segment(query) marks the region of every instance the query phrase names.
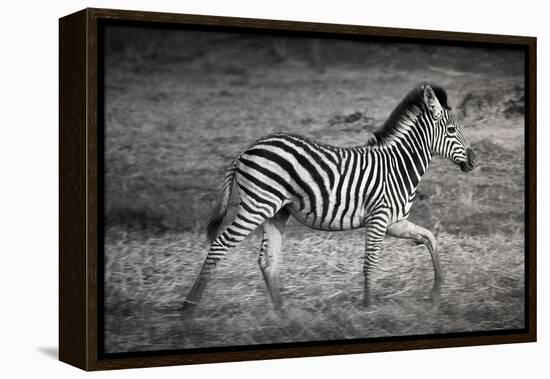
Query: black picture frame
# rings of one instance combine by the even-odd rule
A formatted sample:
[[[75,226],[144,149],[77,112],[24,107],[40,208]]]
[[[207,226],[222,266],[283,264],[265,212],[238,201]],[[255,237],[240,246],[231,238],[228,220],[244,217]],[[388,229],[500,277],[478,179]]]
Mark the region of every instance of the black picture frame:
[[[536,341],[536,37],[527,37],[327,24],[219,17],[89,8],[61,18],[59,24],[59,53],[60,175],[59,328],[59,357],[62,361],[86,370],[96,370],[310,356],[495,344]],[[519,49],[525,50],[525,151],[526,173],[525,178],[526,306],[525,329],[423,336],[379,338],[370,340],[353,340],[219,348],[205,348],[182,351],[166,351],[106,354],[102,350],[103,253],[103,148],[103,30],[106,25],[150,26],[172,28],[192,28],[202,30],[230,30],[262,33],[266,31],[288,35],[314,36],[347,39],[367,38],[373,41],[396,42],[409,42],[458,46],[480,46]]]

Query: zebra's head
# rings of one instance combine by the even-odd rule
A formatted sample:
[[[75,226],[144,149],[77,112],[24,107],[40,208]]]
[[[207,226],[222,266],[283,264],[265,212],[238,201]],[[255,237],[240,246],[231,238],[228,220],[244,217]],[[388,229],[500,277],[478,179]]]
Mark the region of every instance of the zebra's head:
[[[427,112],[432,122],[430,123],[434,126],[433,133],[432,152],[437,155],[447,158],[460,167],[463,172],[470,172],[475,166],[475,154],[463,132],[462,128],[454,120],[451,114],[451,108],[447,105],[445,92],[441,89],[437,88],[440,92],[437,96],[433,88],[428,85],[423,85],[423,99],[427,109]],[[444,102],[443,106],[440,102],[438,96]]]

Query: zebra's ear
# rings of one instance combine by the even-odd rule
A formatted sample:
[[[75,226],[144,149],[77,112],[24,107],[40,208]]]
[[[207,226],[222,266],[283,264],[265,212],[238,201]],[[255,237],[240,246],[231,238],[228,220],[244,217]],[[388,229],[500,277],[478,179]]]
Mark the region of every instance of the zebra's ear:
[[[428,85],[423,85],[423,97],[424,101],[428,108],[432,116],[436,119],[440,118],[443,110],[441,105],[433,89]]]

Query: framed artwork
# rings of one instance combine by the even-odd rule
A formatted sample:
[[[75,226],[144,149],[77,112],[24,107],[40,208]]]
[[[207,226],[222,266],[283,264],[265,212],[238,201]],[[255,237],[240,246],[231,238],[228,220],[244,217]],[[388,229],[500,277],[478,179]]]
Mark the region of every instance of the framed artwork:
[[[60,19],[60,360],[88,370],[92,370],[536,341],[536,38],[523,37],[98,9],[86,9]]]

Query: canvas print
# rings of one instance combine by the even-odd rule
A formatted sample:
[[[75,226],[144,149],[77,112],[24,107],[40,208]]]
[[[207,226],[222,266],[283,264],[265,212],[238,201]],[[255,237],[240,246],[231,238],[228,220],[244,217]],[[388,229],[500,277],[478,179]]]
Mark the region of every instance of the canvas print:
[[[464,333],[519,330],[525,328],[525,51],[511,48],[459,46],[260,32],[119,26],[109,25],[104,29],[103,68],[104,178],[101,317],[104,353],[127,353],[378,339],[392,337],[454,335]]]

